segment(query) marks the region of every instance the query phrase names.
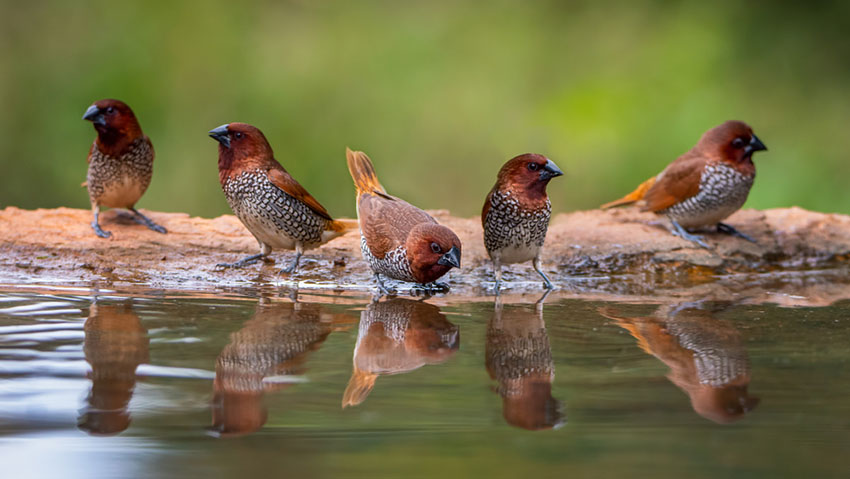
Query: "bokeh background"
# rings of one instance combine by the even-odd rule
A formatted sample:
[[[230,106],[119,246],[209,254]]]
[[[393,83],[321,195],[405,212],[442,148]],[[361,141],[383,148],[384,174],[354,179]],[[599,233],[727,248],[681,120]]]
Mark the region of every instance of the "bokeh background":
[[[754,157],[759,174],[747,206],[761,208],[797,205],[816,210],[850,213],[850,132],[850,2],[622,2],[296,1],[282,2],[186,1],[3,1],[0,21],[0,206],[88,208],[86,191],[81,188],[94,129],[79,117],[94,100],[107,97],[121,98],[133,108],[157,150],[153,182],[139,207],[212,217],[229,211],[217,182],[216,145],[205,132],[231,120],[253,123],[265,132],[282,164],[335,216],[354,216],[353,188],[343,159],[346,145],[369,153],[387,190],[424,208],[447,208],[460,215],[477,215],[500,165],[514,155],[531,151],[548,155],[568,173],[550,185],[555,211],[591,208],[623,194],[691,147],[705,130],[728,119],[747,120],[770,149]]]

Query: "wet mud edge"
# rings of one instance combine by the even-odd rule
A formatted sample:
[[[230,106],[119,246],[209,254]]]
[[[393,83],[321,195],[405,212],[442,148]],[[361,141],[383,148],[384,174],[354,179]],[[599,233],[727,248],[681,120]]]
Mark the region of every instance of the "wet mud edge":
[[[593,210],[559,214],[552,219],[543,254],[543,266],[557,287],[554,296],[612,299],[716,297],[745,297],[790,304],[826,304],[849,297],[850,216],[813,212],[796,208],[740,211],[726,221],[755,239],[756,243],[712,232],[703,234],[712,249],[704,249],[670,234],[663,218],[629,208],[605,211]],[[297,276],[278,275],[293,253],[276,250],[271,261],[223,271],[214,268],[217,263],[231,262],[257,252],[257,242],[232,214],[210,219],[144,210],[150,217],[170,231],[164,235],[149,230],[118,209],[101,214],[101,226],[114,234],[109,240],[96,237],[91,230],[89,210],[65,208],[29,210],[8,207],[0,211],[0,283],[7,285],[92,285],[120,289],[137,288],[205,292],[272,287],[305,290],[350,291],[368,295],[373,285],[370,271],[359,253],[359,236],[356,231],[306,253]],[[473,299],[492,295],[492,270],[483,245],[480,218],[457,218],[442,210],[430,214],[457,232],[463,243],[463,268],[446,277],[453,290],[445,297]],[[511,265],[504,277],[504,295],[534,295],[542,293],[541,283],[530,265]]]

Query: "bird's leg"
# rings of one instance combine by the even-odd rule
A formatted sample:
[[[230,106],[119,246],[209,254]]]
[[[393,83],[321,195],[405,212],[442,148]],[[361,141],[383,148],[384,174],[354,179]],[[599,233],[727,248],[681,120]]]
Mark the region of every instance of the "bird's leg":
[[[240,268],[254,263],[268,255],[265,253],[259,253],[242,259],[236,262],[232,263],[220,263],[215,266],[217,269],[236,268]]]
[[[696,243],[704,248],[711,249],[704,241],[702,236],[696,235],[689,233],[676,221],[671,219],[672,224],[675,230],[671,233],[684,239]]]
[[[236,262],[232,263],[222,263],[216,264],[215,268],[217,269],[236,268],[240,268],[252,264],[261,259],[268,257],[272,250],[272,248],[261,242],[259,242],[261,252],[258,254],[250,256]]]
[[[547,297],[552,291],[551,289],[547,289],[536,303],[536,309],[538,313],[542,313],[543,307],[544,304]]]
[[[536,271],[543,279],[544,283],[544,287],[548,290],[553,289],[553,285],[549,279],[546,275],[542,270],[540,266],[540,258],[538,254],[533,260],[533,266]]]
[[[296,272],[301,257],[303,253],[303,246],[299,241],[296,245],[296,251],[295,256],[293,260],[290,265],[280,270],[280,274],[291,274]]]
[[[102,238],[108,238],[112,236],[111,232],[105,231],[100,227],[99,222],[99,216],[100,210],[99,206],[95,205],[92,207],[93,213],[93,219],[91,225],[96,235]]]
[[[732,226],[721,222],[717,223],[717,232],[730,235],[741,238],[750,242],[755,243],[757,242],[751,237],[739,231]]]
[[[500,257],[496,254],[493,259],[493,263],[495,279],[495,286],[494,286],[497,297],[500,291],[500,286],[502,274],[502,271]]]
[[[163,227],[157,224],[133,207],[128,209],[135,215],[137,221],[146,226],[150,229],[156,232],[164,234],[168,231]]]
[[[396,295],[396,289],[386,286],[378,273],[374,273],[374,277],[377,283],[380,294],[390,296]]]

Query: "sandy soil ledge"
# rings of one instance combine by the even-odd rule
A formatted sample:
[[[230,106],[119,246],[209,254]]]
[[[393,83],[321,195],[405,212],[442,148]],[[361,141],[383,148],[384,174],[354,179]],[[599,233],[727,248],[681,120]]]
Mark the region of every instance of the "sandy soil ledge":
[[[553,217],[544,254],[544,265],[558,289],[552,297],[567,296],[587,298],[635,300],[651,296],[653,300],[698,298],[741,299],[799,305],[822,305],[850,297],[850,277],[847,264],[850,253],[850,216],[812,212],[797,208],[764,210],[746,210],[736,213],[727,222],[756,239],[757,244],[710,232],[706,236],[712,250],[706,250],[671,235],[660,218],[631,209],[578,211]],[[238,270],[217,271],[214,264],[233,261],[257,251],[256,241],[232,214],[208,220],[181,213],[144,212],[169,230],[167,235],[157,234],[136,223],[121,211],[111,210],[100,215],[103,228],[113,232],[112,239],[100,239],[90,230],[90,211],[66,208],[30,210],[8,207],[0,211],[0,283],[7,285],[80,285],[120,289],[135,288],[205,292],[262,287],[367,291],[371,286],[371,275],[359,252],[359,234],[351,233],[305,255],[297,277],[277,276],[278,267],[272,261]],[[455,218],[446,211],[431,211],[438,220],[455,230],[463,241],[463,270],[449,274],[452,291],[444,300],[457,296],[469,299],[491,295],[492,275],[483,245],[479,218]],[[516,265],[506,275],[506,297],[541,294],[540,284],[530,265]],[[286,265],[291,252],[274,252],[277,265]]]

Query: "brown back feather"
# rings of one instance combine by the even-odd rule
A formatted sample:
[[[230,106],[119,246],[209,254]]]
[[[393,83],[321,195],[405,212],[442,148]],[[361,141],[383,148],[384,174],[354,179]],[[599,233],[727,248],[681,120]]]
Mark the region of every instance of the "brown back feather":
[[[706,160],[702,155],[691,150],[670,164],[656,179],[654,183],[645,194],[643,199],[645,203],[641,210],[658,212],[696,195],[699,191],[701,176],[706,164]]]
[[[327,220],[332,221],[331,217],[325,208],[313,197],[280,165],[275,162],[275,165],[270,166],[268,173],[269,180],[284,192],[307,205],[313,212]]]

